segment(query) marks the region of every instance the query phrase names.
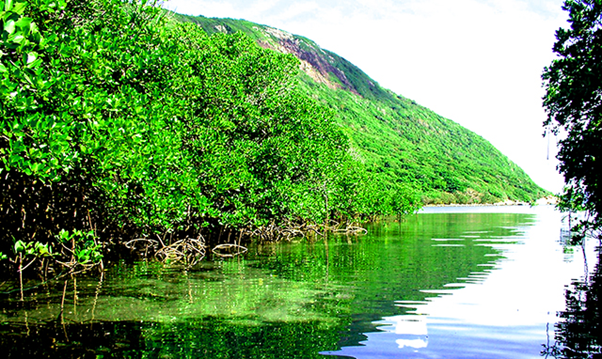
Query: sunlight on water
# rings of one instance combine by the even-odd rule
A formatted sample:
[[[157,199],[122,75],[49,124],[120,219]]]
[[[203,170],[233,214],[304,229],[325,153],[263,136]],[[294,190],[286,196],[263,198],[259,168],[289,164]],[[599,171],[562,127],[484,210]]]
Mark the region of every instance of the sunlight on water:
[[[323,353],[356,358],[427,358],[434,357],[457,358],[538,358],[543,345],[553,333],[553,325],[558,319],[555,314],[564,308],[564,285],[584,274],[583,254],[579,248],[574,248],[569,257],[558,243],[562,216],[548,208],[527,209],[521,208],[517,212],[536,213],[536,220],[521,228],[506,226],[500,227],[515,232],[508,236],[481,237],[490,235],[491,231],[470,231],[471,235],[461,235],[501,251],[504,257],[492,263],[478,263],[478,267],[491,268],[483,272],[470,273],[467,277],[456,278],[460,283],[448,283],[443,287],[455,289],[428,289],[419,291],[438,295],[423,301],[396,300],[396,305],[408,309],[405,315],[384,318],[375,322],[380,332],[366,333],[366,339],[357,346],[344,347],[337,351]],[[458,238],[430,238],[435,242],[458,241]],[[585,253],[593,259],[594,249],[591,242]],[[440,213],[451,213],[450,208],[442,208]],[[428,209],[428,213],[438,213],[437,209]],[[497,257],[496,253],[485,256]],[[460,212],[467,210],[460,207]]]

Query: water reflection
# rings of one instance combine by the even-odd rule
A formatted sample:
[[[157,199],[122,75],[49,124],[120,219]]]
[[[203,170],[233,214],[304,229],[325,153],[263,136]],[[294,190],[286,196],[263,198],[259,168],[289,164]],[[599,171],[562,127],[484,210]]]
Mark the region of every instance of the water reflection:
[[[517,358],[538,356],[545,338],[545,326],[556,321],[554,314],[565,302],[553,292],[571,280],[580,251],[563,252],[555,241],[558,236],[558,217],[553,211],[520,209],[513,213],[452,213],[447,208],[437,213],[422,213],[400,223],[381,223],[370,228],[369,235],[361,237],[335,237],[310,241],[249,246],[249,252],[241,259],[208,261],[190,271],[147,263],[115,266],[101,278],[86,278],[44,286],[29,292],[30,297],[21,303],[12,295],[0,297],[0,350],[15,356],[47,357],[60,356],[102,355],[114,351],[120,356],[145,357],[235,358],[244,357],[286,358],[325,358],[322,354],[357,358],[434,357],[459,358]]]
[[[565,292],[566,304],[566,309],[558,313],[560,321],[556,324],[553,343],[547,342],[542,351],[542,356],[549,358],[597,358],[602,357],[602,308],[600,301],[602,292],[602,276],[600,266],[600,247],[598,253],[598,263],[592,275],[587,274],[579,280],[574,280]]]
[[[397,315],[399,316],[385,317],[379,321],[374,322],[377,326],[378,331],[374,332],[365,333],[365,340],[359,343],[361,346],[354,346],[344,347],[339,351],[324,352],[321,354],[357,358],[391,358],[396,357],[405,350],[414,351],[428,347],[428,334],[426,316],[416,315]]]
[[[323,352],[323,354],[357,358],[424,358],[440,356],[448,358],[538,358],[547,329],[557,320],[553,314],[562,307],[562,286],[570,281],[576,273],[580,273],[581,260],[586,253],[575,247],[569,255],[555,244],[560,228],[560,215],[545,209],[535,216],[506,216],[505,221],[491,222],[484,217],[472,215],[463,218],[483,224],[483,230],[473,230],[430,238],[433,247],[485,246],[495,251],[484,255],[494,260],[476,264],[477,269],[464,276],[460,276],[440,287],[418,290],[423,293],[435,295],[421,301],[397,300],[395,305],[407,309],[403,315],[391,316],[373,321],[376,330],[364,333],[364,339],[356,345],[344,346],[338,351]],[[456,221],[463,216],[445,220],[446,223]]]

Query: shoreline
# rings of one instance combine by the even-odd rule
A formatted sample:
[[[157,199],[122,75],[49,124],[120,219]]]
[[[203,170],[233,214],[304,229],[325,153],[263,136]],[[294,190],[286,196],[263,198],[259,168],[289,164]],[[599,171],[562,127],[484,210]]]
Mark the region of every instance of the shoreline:
[[[558,198],[554,196],[547,196],[539,199],[532,203],[519,201],[512,201],[508,200],[503,202],[489,203],[480,203],[458,204],[432,204],[424,205],[423,208],[434,207],[489,207],[512,206],[529,206],[554,205],[558,204]]]

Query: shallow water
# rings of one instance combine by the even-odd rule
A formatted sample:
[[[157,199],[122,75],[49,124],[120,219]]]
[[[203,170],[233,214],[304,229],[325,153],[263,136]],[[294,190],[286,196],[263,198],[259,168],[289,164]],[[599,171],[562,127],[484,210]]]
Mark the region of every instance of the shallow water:
[[[565,307],[565,286],[582,277],[594,264],[593,247],[568,247],[559,242],[563,216],[549,207],[461,207],[457,208],[429,208],[401,223],[383,223],[368,227],[369,235],[359,237],[334,236],[328,239],[302,240],[283,244],[253,245],[243,258],[209,260],[190,270],[147,263],[117,265],[98,277],[68,280],[63,315],[61,309],[64,280],[29,290],[25,302],[19,302],[17,292],[0,296],[0,349],[11,357],[49,357],[272,358],[322,358],[335,357],[372,358],[539,358],[542,346],[554,341],[554,325],[558,320],[556,313]]]

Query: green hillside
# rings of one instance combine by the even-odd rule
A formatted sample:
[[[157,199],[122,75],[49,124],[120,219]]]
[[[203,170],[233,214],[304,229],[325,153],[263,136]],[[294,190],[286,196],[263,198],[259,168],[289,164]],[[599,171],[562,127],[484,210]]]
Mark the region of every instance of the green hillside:
[[[299,86],[314,98],[324,103],[336,113],[336,120],[350,139],[356,157],[368,165],[369,171],[382,174],[389,187],[401,184],[410,186],[420,194],[423,203],[489,203],[508,200],[521,201],[530,201],[549,194],[534,183],[525,172],[480,136],[412,101],[381,87],[358,68],[338,55],[323,49],[309,39],[269,27],[242,20],[212,18],[172,14],[174,20],[197,23],[209,34],[242,32],[264,47],[295,55],[301,62]]]

